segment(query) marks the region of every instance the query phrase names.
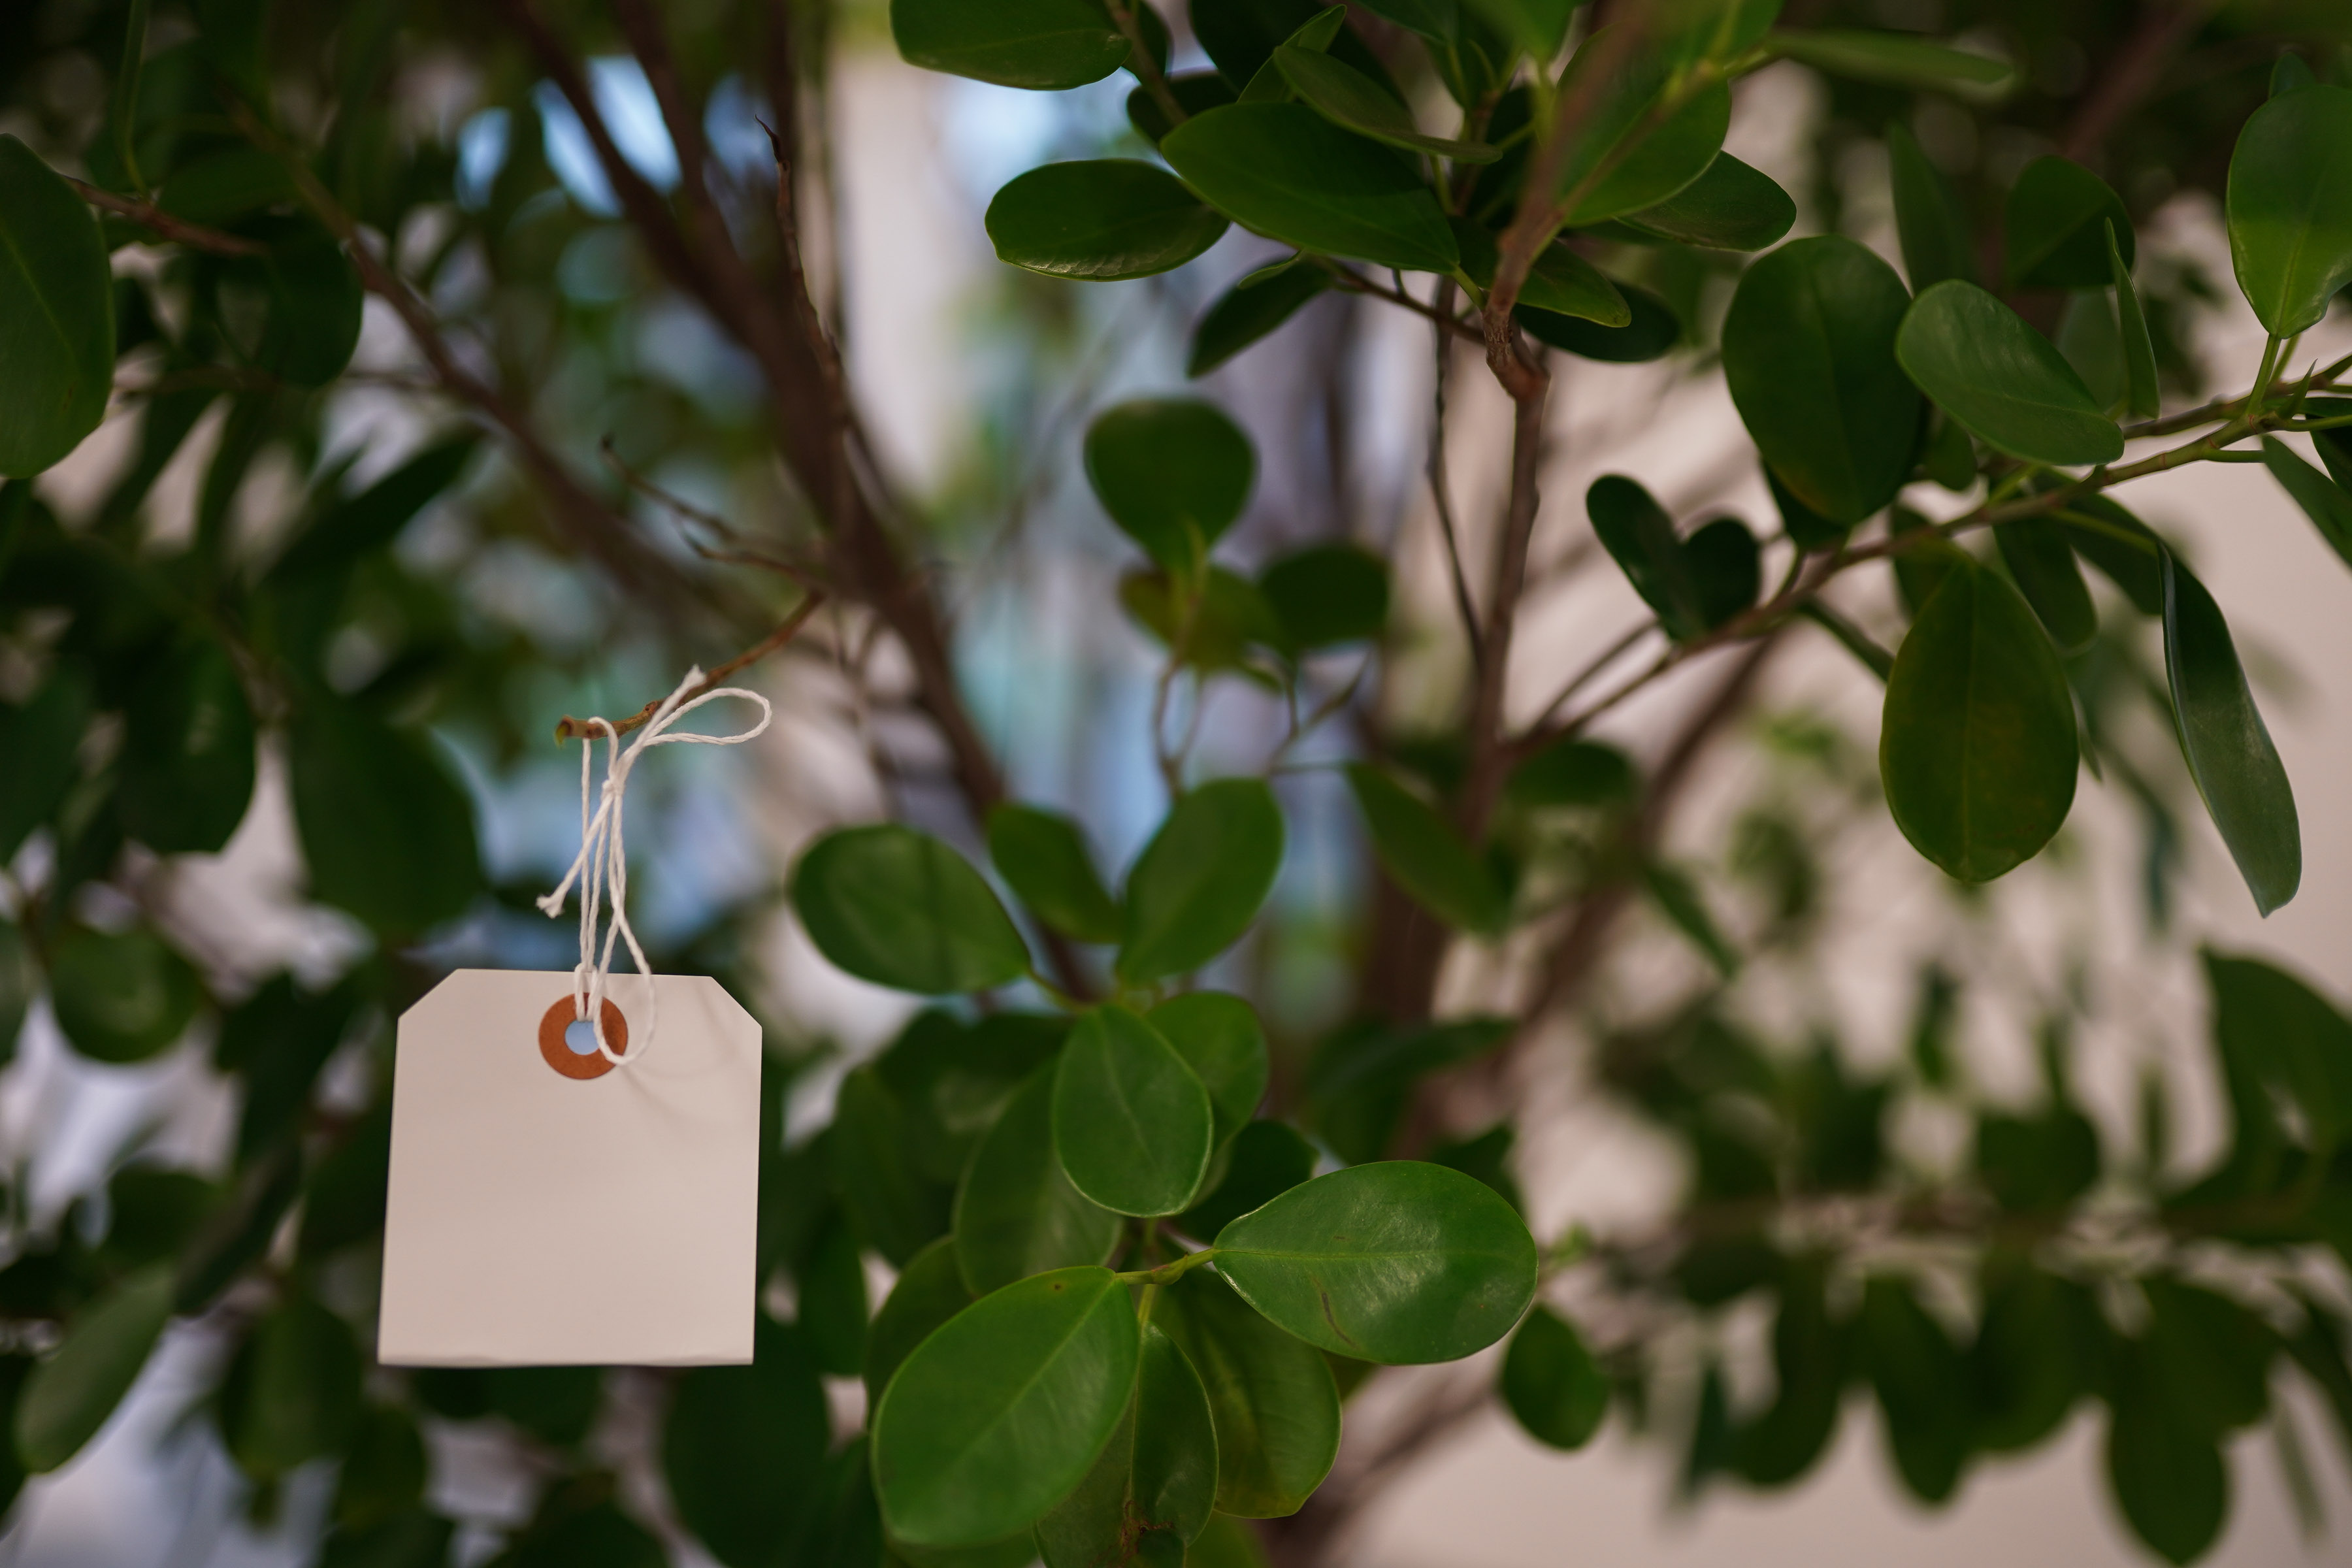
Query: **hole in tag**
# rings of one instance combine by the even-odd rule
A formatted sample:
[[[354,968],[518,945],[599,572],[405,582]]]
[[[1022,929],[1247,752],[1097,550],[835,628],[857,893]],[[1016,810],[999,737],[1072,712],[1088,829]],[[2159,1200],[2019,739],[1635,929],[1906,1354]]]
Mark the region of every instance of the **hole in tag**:
[[[578,1080],[597,1078],[611,1070],[614,1064],[596,1049],[595,1035],[587,1019],[578,1018],[575,1000],[569,993],[556,1000],[542,1016],[538,1031],[539,1048],[545,1062],[562,1076]],[[603,1003],[602,1018],[605,1040],[616,1055],[626,1055],[630,1039],[625,1016],[609,998]]]

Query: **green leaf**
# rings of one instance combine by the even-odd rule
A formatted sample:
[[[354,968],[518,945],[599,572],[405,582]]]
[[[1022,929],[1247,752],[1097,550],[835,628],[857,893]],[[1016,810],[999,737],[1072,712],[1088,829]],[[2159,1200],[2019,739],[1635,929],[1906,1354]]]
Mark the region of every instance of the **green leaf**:
[[[360,1412],[364,1360],[350,1326],[338,1315],[305,1295],[296,1295],[276,1306],[258,1321],[232,1361],[220,1391],[217,1415],[224,1442],[232,1458],[249,1479],[266,1481],[281,1479],[311,1459],[341,1450],[354,1430]]]
[[[845,972],[873,983],[923,995],[989,990],[1020,978],[1029,968],[1028,952],[992,890],[955,850],[927,834],[885,823],[829,833],[803,854],[793,873],[791,890],[794,907],[818,950]]]
[[[1315,0],[1191,0],[1187,7],[1194,37],[1228,81],[1237,89],[1245,87],[1271,66],[1275,48],[1286,43],[1328,52],[1393,93],[1384,68],[1361,40],[1344,26],[1344,16]]]
[[[1591,1440],[1606,1414],[1612,1386],[1571,1324],[1545,1307],[1537,1306],[1512,1337],[1500,1380],[1504,1401],[1524,1430],[1548,1447],[1573,1452]]]
[[[152,1058],[181,1037],[203,997],[203,986],[194,968],[157,936],[142,928],[110,935],[79,925],[68,928],[50,953],[50,997],[59,1027],[79,1055],[100,1062],[126,1064]]]
[[[2192,777],[2261,913],[2266,916],[2295,896],[2303,868],[2299,827],[2291,784],[2248,687],[2226,621],[2206,588],[2168,550],[2163,558],[2166,595],[2164,617],[2167,671],[2179,739]]]
[[[2087,648],[2098,632],[2095,609],[2064,533],[2056,526],[2039,519],[1995,525],[1994,533],[1998,549],[2016,584],[2063,654],[2074,655]]]
[[[1472,1017],[1408,1026],[1351,1025],[1334,1033],[1318,1047],[1308,1063],[1304,1088],[1316,1131],[1339,1160],[1352,1164],[1379,1160],[1391,1142],[1415,1084],[1425,1076],[1478,1059],[1502,1045],[1513,1026],[1499,1017]]]
[[[1197,378],[1221,366],[1286,323],[1300,309],[1331,287],[1331,275],[1320,267],[1303,262],[1264,279],[1254,272],[1223,294],[1195,325],[1186,367],[1187,377]]]
[[[1985,1284],[1983,1310],[1976,1340],[1967,1352],[1967,1378],[1975,1409],[1973,1442],[1990,1452],[2013,1452],[2038,1446],[2059,1428],[2077,1400],[2089,1391],[2093,1373],[2104,1352],[2104,1323],[2095,1300],[2084,1287],[2037,1268],[2018,1267]]]
[[[231,338],[255,366],[297,387],[320,387],[341,374],[357,345],[364,299],[359,278],[332,233],[309,216],[263,216],[242,224],[240,232],[268,247],[262,256],[220,258],[215,271]],[[241,291],[266,302],[266,315],[257,335],[240,341],[237,327],[247,313],[228,307],[230,298]]]
[[[1643,885],[1670,922],[1685,936],[1726,980],[1735,976],[1741,966],[1739,955],[1722,934],[1695,881],[1680,868],[1654,861],[1643,868]]]
[[[1085,441],[1085,469],[1096,496],[1116,524],[1171,574],[1190,577],[1245,507],[1255,482],[1257,459],[1248,437],[1214,405],[1193,399],[1144,399],[1121,404],[1096,416]]]
[[[2261,447],[2263,462],[2273,477],[2305,512],[2326,542],[2347,564],[2352,564],[2352,496],[2339,483],[2304,460],[2274,437],[2264,436]]]
[[[1671,352],[1680,341],[1683,327],[1671,307],[1656,294],[1630,284],[1613,283],[1629,309],[1631,321],[1619,328],[1524,305],[1515,308],[1514,320],[1531,336],[1549,346],[1605,363],[1651,363]]]
[[[1140,278],[1173,269],[1203,253],[1224,234],[1228,223],[1160,168],[1137,161],[1111,159],[1055,163],[1030,170],[1005,184],[990,203],[983,223],[1001,261],[1049,276],[1099,281]]]
[[[891,28],[901,57],[919,67],[1010,87],[1041,90],[1070,89],[1108,77],[1127,60],[1131,47],[1098,0],[996,0],[981,6],[965,0],[891,0]]]
[[[103,418],[111,391],[116,352],[112,284],[104,246],[94,216],[69,186],[17,138],[0,135],[0,362],[9,368],[0,382],[0,475],[28,479],[64,458]]]
[[[1130,872],[1126,885],[1126,936],[1115,967],[1121,981],[1139,985],[1199,968],[1240,939],[1271,889],[1283,856],[1285,826],[1270,788],[1255,779],[1225,779],[1195,788],[1178,800]]]
[[[8,766],[0,769],[0,862],[10,860],[32,831],[51,817],[80,774],[79,750],[92,714],[89,685],[77,667],[61,661],[23,706],[0,705],[0,754],[8,758]]]
[[[1261,1121],[1248,1122],[1235,1134],[1225,1157],[1223,1177],[1206,1196],[1171,1222],[1178,1230],[1205,1241],[1234,1219],[1312,1178],[1317,1159],[1316,1150],[1297,1131],[1283,1121]]]
[[[149,26],[149,0],[132,0],[126,19],[120,66],[109,104],[108,129],[112,146],[133,188],[142,193],[148,188],[137,164],[134,144],[139,120],[138,110],[139,85]]]
[[[2025,166],[2009,194],[2003,232],[2005,271],[2008,288],[2098,289],[2111,281],[2105,229],[2113,226],[2126,272],[2135,257],[2135,239],[2127,209],[2111,188],[2084,166],[2060,156],[2044,156]]]
[[[15,1403],[15,1448],[26,1468],[36,1475],[55,1470],[77,1455],[107,1421],[147,1362],[171,1314],[173,1299],[173,1271],[168,1265],[158,1265],[127,1277],[70,1320],[57,1352],[32,1370]]]
[[[2273,336],[2291,337],[2319,322],[2332,298],[2352,279],[2352,88],[2318,84],[2273,99],[2255,110],[2241,131],[2227,177],[2227,224],[2236,276],[2258,319]]]
[[[794,1333],[761,1318],[755,1322],[754,1360],[750,1366],[704,1366],[689,1369],[678,1379],[661,1436],[661,1468],[679,1518],[714,1558],[730,1568],[768,1568],[792,1539],[809,1509],[831,1437],[830,1418],[818,1373]]]
[[[1171,132],[1161,144],[1162,154],[1191,186],[1222,212],[1254,230],[1303,249],[1358,258],[1410,270],[1451,273],[1459,259],[1454,235],[1434,196],[1410,163],[1394,150],[1339,129],[1303,104],[1239,103],[1200,114]]]
[[[975,1300],[964,1280],[957,1255],[955,1237],[946,1237],[932,1242],[908,1262],[872,1321],[866,1335],[863,1375],[869,1401],[877,1405],[895,1373],[909,1353],[940,1327]]]
[[[1265,568],[1258,580],[1259,592],[1292,650],[1308,651],[1349,642],[1378,639],[1387,624],[1391,593],[1387,564],[1381,558],[1352,543],[1316,544],[1276,560]]]
[[[2184,1565],[2202,1556],[2219,1534],[2229,1510],[2229,1475],[2213,1433],[2177,1409],[2145,1347],[2126,1343],[2108,1373],[2110,1415],[2106,1444],[2107,1473],[2119,1507],[2137,1535],[2167,1561]]]
[[[988,1015],[966,1026],[938,1011],[919,1015],[873,1065],[897,1099],[906,1119],[905,1138],[918,1168],[932,1179],[951,1184],[961,1179],[973,1150],[1029,1073],[1057,1052],[1067,1035],[1070,1020],[1062,1016],[1007,1012]]]
[[[1066,1175],[1087,1198],[1116,1213],[1142,1216],[1173,1214],[1187,1205],[1200,1185],[1214,1144],[1214,1116],[1208,1094],[1199,1076],[1156,1029],[1124,1006],[1109,1004],[1082,1016],[1063,1050],[1055,1075],[1053,1105],[1054,1144]]]
[[[560,1448],[574,1448],[587,1437],[602,1403],[603,1370],[593,1366],[560,1365],[556,1366],[504,1366],[487,1369],[490,1410],[546,1445]]]
[[[863,1240],[896,1266],[901,1266],[950,1226],[949,1194],[929,1180],[915,1163],[906,1110],[874,1066],[853,1069],[842,1079],[832,1124],[825,1133],[825,1159],[834,1190],[852,1217]]]
[[[1502,155],[1500,148],[1430,135],[1420,132],[1410,111],[1381,85],[1329,55],[1289,43],[1277,47],[1271,59],[1298,98],[1336,125],[1383,143],[1468,164],[1489,163]]]
[[[1772,1355],[1778,1387],[1772,1405],[1740,1430],[1733,1445],[1732,1465],[1742,1478],[1756,1487],[1783,1487],[1801,1477],[1828,1447],[1839,1420],[1851,1363],[1851,1325],[1831,1318],[1824,1289],[1823,1268],[1794,1261],[1783,1269],[1778,1287],[1779,1305],[1772,1330]]]
[[[987,835],[992,863],[1022,902],[1046,925],[1075,939],[1093,942],[1116,942],[1121,921],[1117,903],[1104,887],[1077,824],[1066,816],[1009,802],[998,805],[988,814]]]
[[[1380,865],[1411,897],[1454,928],[1486,935],[1499,932],[1507,918],[1508,903],[1490,868],[1435,809],[1376,766],[1355,763],[1347,768],[1348,783],[1365,820]]]
[[[430,748],[430,742],[397,731],[354,706],[315,693],[297,710],[289,739],[289,756],[293,808],[313,897],[348,910],[383,934],[409,937],[465,912],[482,884],[470,798]]]
[[[1211,564],[1203,577],[1172,574],[1161,568],[1122,575],[1118,592],[1122,607],[1186,666],[1206,672],[1234,671],[1272,685],[1251,659],[1255,649],[1279,647],[1285,636],[1255,584],[1220,565]]]
[[[372,1403],[359,1411],[337,1481],[332,1516],[338,1527],[347,1530],[368,1530],[413,1513],[422,1506],[429,1477],[429,1459],[415,1416],[404,1407]]]
[[[2053,1107],[2032,1119],[1987,1112],[1979,1116],[1974,1163],[1979,1178],[2003,1209],[2018,1213],[2045,1213],[2063,1208],[2095,1185],[2101,1170],[2099,1144],[2095,1127],[2079,1112],[2066,1107]]]
[[[270,568],[268,581],[274,587],[287,588],[338,572],[371,553],[390,547],[410,521],[457,482],[481,439],[469,434],[433,444],[354,495],[334,500],[287,548]]]
[[[300,205],[302,197],[286,162],[255,146],[231,144],[198,155],[173,170],[157,204],[164,212],[199,225],[217,227],[271,206]]]
[[[1889,503],[1911,474],[1919,427],[1919,401],[1896,362],[1895,342],[1910,300],[1894,269],[1851,238],[1827,235],[1796,241],[1761,258],[1742,276],[1723,327],[1722,344],[1726,377],[1733,400],[1769,468],[1806,507],[1836,523],[1858,523]]]
[[[918,1545],[959,1546],[989,1543],[1031,1525],[1076,1486],[1110,1436],[1129,1397],[1139,1353],[1137,1322],[1126,1289],[1107,1268],[1074,1268],[1032,1277],[985,1296],[926,1339],[898,1368],[874,1416],[872,1455],[875,1485],[886,1524],[894,1535]]]
[[[977,1147],[955,1198],[952,1225],[957,1258],[965,1283],[975,1295],[1047,1270],[1108,1260],[1122,1234],[1118,1218],[1085,1197],[1071,1184],[1055,1154],[1053,1132],[1054,1069],[1049,1066],[1038,1068],[1006,1104],[997,1122]]]
[[[2152,419],[2161,412],[2161,391],[2153,343],[2143,308],[2132,281],[2129,264],[2117,247],[2115,231],[2110,227],[2105,237],[2111,279],[2116,294],[2126,375],[2125,409],[2136,419]]]
[[[1282,1329],[1333,1352],[1386,1365],[1455,1360],[1497,1341],[1515,1324],[1534,1294],[1537,1263],[1536,1245],[1517,1214],[1487,1186],[1457,1172],[1421,1163],[1393,1162],[1355,1166],[1307,1182],[1227,1226],[1216,1239],[1218,1270],[1249,1303]]]
[[[1605,328],[1623,328],[1632,322],[1631,306],[1617,284],[1564,244],[1550,242],[1538,250],[1522,287],[1521,300],[1529,308],[1548,314],[1589,321]],[[1461,270],[1483,289],[1491,287],[1500,258],[1493,233],[1467,218],[1452,219],[1462,258]]]
[[[1196,991],[1179,995],[1152,1008],[1145,1018],[1198,1076],[1209,1095],[1213,1114],[1215,1144],[1221,1148],[1247,1123],[1266,1094],[1271,1068],[1265,1033],[1255,1012],[1242,997],[1213,991]]]
[[[1077,1489],[1038,1522],[1037,1543],[1046,1568],[1118,1568],[1125,1563],[1182,1563],[1183,1550],[1209,1522],[1218,1479],[1217,1447],[1213,1415],[1202,1380],[1181,1351],[1160,1328],[1147,1325],[1142,1331],[1134,1396],[1108,1443]]]
[[[2110,463],[2124,450],[2121,434],[2056,348],[1992,295],[1967,282],[1947,281],[1924,291],[1904,318],[1895,348],[1904,370],[1943,410],[1990,446],[2028,461],[2064,466]]]
[[[1340,1401],[1328,1363],[1319,1351],[1276,1328],[1242,1300],[1227,1282],[1207,1269],[1195,1269],[1159,1293],[1152,1321],[1168,1334],[1197,1373],[1208,1395],[1216,1441],[1218,1473],[1215,1506],[1222,1512],[1244,1518],[1282,1517],[1296,1512],[1327,1476],[1338,1451],[1341,1426]]]
[[[1895,216],[1905,269],[1914,294],[1948,279],[1975,283],[1978,278],[1972,235],[1958,196],[1941,172],[1927,157],[1910,131],[1899,121],[1890,123],[1885,133]]]
[[[1645,236],[1668,241],[1722,250],[1756,251],[1775,244],[1786,235],[1797,216],[1793,199],[1768,175],[1726,153],[1718,153],[1696,181],[1662,203],[1626,214],[1618,221]]]
[[[1620,805],[1633,799],[1639,786],[1631,761],[1615,747],[1571,737],[1556,742],[1530,756],[1515,769],[1506,785],[1505,795],[1513,804],[1528,807]]]
[[[1664,57],[1645,51],[1623,65],[1604,87],[1562,163],[1558,187],[1569,226],[1582,226],[1654,208],[1701,179],[1720,152],[1729,121],[1729,89],[1717,79],[1687,91],[1672,79]],[[1606,26],[1583,40],[1562,79],[1562,92],[1580,91],[1578,78],[1608,52]],[[1665,118],[1652,125],[1652,118],[1663,111]]]
[[[341,1526],[330,1532],[321,1544],[317,1568],[445,1568],[457,1529],[453,1521],[419,1509],[363,1526]]]
[[[2077,555],[2110,578],[2123,592],[2140,614],[2152,616],[2163,614],[2164,590],[2160,561],[2163,544],[2129,511],[2103,495],[2080,497],[2054,514]]]
[[[1766,47],[1779,56],[1804,63],[1831,75],[1890,86],[1947,90],[1993,89],[2005,87],[2015,74],[2008,62],[1934,44],[1910,36],[1887,32],[1820,28],[1796,32],[1773,32],[1766,40]]]
[[[2202,953],[2213,1002],[2213,1038],[2236,1125],[2232,1131],[2233,1160],[2274,1150],[2288,1141],[2281,1111],[2289,1106],[2301,1123],[2302,1142],[2324,1160],[2352,1128],[2352,1026],[2330,1002],[2295,977],[2256,959],[2230,957],[2208,949]]]
[[[1951,1497],[1969,1453],[1968,1386],[1964,1363],[1943,1326],[1922,1307],[1907,1283],[1879,1276],[1866,1281],[1859,1321],[1863,1364],[1878,1399],[1896,1469],[1912,1495],[1929,1504],[1942,1503]]]
[[[846,1205],[837,1203],[818,1221],[812,1239],[792,1263],[794,1291],[793,1322],[817,1371],[828,1376],[856,1376],[865,1369],[869,1306],[866,1286],[864,1251],[858,1237],[865,1224],[852,1225]],[[927,1248],[951,1239],[941,1235],[924,1244]]]
[[[1996,574],[1963,556],[1954,561],[1921,610],[1896,654],[1885,700],[1879,763],[1888,804],[1898,827],[1923,856],[1962,882],[1990,881],[2039,852],[2064,821],[2073,802],[2078,768],[2077,731],[2072,699],[2053,649],[2018,593]]]
[[[1606,475],[1588,489],[1587,509],[1596,534],[1674,640],[1687,641],[1706,634],[1752,605],[1760,588],[1760,557],[1755,538],[1737,518],[1716,519],[1685,540],[1677,539],[1668,516],[1642,486],[1624,476]]]
[[[171,646],[152,661],[127,704],[118,805],[125,831],[158,853],[215,852],[223,847],[241,820],[253,790],[256,769],[254,719],[237,667],[226,647],[214,638],[195,636]]]

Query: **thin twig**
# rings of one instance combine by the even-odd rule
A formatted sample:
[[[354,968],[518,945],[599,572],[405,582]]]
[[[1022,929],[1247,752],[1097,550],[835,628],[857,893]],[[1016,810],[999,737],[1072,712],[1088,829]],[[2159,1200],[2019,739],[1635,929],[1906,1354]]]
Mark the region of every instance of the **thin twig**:
[[[88,205],[143,226],[163,237],[194,248],[229,258],[265,255],[268,247],[258,242],[197,225],[164,212],[152,201],[134,200],[104,190],[71,176],[60,176]]]
[[[688,702],[715,689],[732,675],[790,642],[826,599],[824,594],[811,591],[785,621],[756,645],[710,670],[704,680],[680,700]],[[584,721],[566,714],[554,728],[554,739],[559,745],[572,738],[589,737],[592,732],[603,733],[606,728],[602,721]],[[638,712],[610,726],[614,735],[629,733],[650,721],[667,699],[656,699],[646,703]]]
[[[1448,334],[1441,328],[1434,331],[1433,411],[1425,468],[1427,481],[1439,521],[1456,605],[1469,647],[1473,670],[1483,668],[1485,660],[1482,637],[1475,605],[1468,587],[1446,468],[1446,393],[1452,345]],[[1442,279],[1434,301],[1438,311],[1448,318],[1454,286],[1451,279]]]

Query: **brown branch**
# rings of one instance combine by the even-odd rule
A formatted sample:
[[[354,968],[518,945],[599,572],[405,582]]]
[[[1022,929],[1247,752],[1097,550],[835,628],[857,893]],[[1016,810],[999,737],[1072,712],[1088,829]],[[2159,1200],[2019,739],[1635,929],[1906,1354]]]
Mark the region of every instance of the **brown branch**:
[[[2144,6],[2138,25],[2102,71],[2097,85],[2076,110],[2060,141],[2061,154],[2078,163],[2094,163],[2112,131],[2156,89],[2177,51],[2192,37],[2216,8],[2219,0],[2177,0],[2168,4],[2153,2]]]
[[[704,679],[680,700],[690,701],[716,689],[732,675],[789,643],[826,599],[822,593],[811,592],[786,619],[758,644],[711,669]],[[602,721],[583,721],[567,714],[555,725],[554,739],[559,745],[572,738],[593,738],[593,734],[604,732],[605,727]],[[613,736],[628,733],[649,722],[667,699],[656,699],[647,702],[638,712],[610,726]]]
[[[1493,574],[1482,637],[1482,655],[1470,719],[1470,759],[1457,808],[1458,824],[1474,845],[1480,840],[1500,789],[1508,758],[1506,704],[1508,669],[1517,616],[1524,590],[1530,543],[1539,504],[1538,481],[1543,458],[1549,374],[1541,377],[1537,395],[1516,403],[1509,499],[1493,563]]]
[[[1469,590],[1450,491],[1445,453],[1446,395],[1452,347],[1451,337],[1443,329],[1434,331],[1433,409],[1424,471],[1440,527],[1454,597],[1468,645],[1474,671],[1484,668],[1483,640],[1475,605]],[[1454,284],[1448,279],[1441,282],[1435,300],[1439,310],[1448,316]]]
[[[152,201],[139,201],[111,193],[68,175],[59,175],[86,203],[102,211],[129,219],[155,232],[161,237],[208,253],[229,257],[257,256],[268,253],[266,245],[189,222],[161,210]]]

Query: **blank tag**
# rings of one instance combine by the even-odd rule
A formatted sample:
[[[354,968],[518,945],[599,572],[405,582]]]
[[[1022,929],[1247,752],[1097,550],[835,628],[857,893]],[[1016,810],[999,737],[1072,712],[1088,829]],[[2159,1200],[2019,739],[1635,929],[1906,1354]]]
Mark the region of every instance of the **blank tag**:
[[[563,1043],[574,984],[571,973],[456,971],[401,1017],[398,1029],[378,1359],[385,1364],[435,1366],[573,1364],[672,1365],[750,1363],[753,1354],[761,1028],[711,978],[658,975],[659,1030],[642,1058],[618,1067]],[[644,980],[616,975],[605,1030],[614,1049],[629,1056],[646,1027]]]

